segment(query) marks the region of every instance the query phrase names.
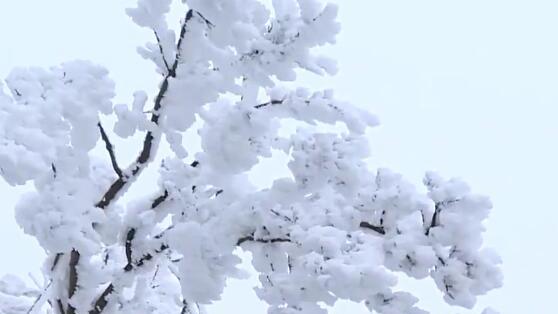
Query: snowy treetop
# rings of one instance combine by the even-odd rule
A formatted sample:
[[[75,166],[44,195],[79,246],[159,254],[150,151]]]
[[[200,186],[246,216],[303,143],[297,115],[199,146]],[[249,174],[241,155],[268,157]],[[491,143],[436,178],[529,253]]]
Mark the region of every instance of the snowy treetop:
[[[43,268],[44,283],[32,290],[11,276],[0,281],[0,313],[203,313],[203,306],[219,300],[228,278],[244,276],[239,252],[251,252],[253,268],[259,273],[258,297],[269,304],[269,314],[323,313],[339,299],[363,302],[371,312],[390,314],[428,313],[417,307],[417,297],[396,287],[399,274],[418,279],[432,278],[447,303],[472,309],[478,296],[502,285],[499,256],[482,246],[483,223],[493,206],[488,198],[475,194],[466,183],[427,172],[423,188],[417,188],[389,169],[368,169],[365,159],[370,155],[365,131],[379,123],[374,115],[336,98],[332,90],[288,89],[285,83],[296,80],[296,70],[306,70],[320,75],[336,73],[335,61],[315,53],[315,47],[334,43],[339,28],[336,6],[316,0],[275,0],[270,3],[254,0],[187,0],[177,4],[170,0],[141,0],[126,12],[138,26],[152,30],[154,40],[137,51],[155,65],[161,81],[157,95],[135,92],[131,104],[114,104],[115,86],[105,68],[86,61],[72,61],[49,69],[17,68],[10,74],[0,92],[0,175],[11,185],[33,184],[34,190],[23,197],[16,207],[16,219],[25,232],[35,237],[48,255]],[[271,157],[275,149],[288,156],[288,172],[266,189],[251,185],[246,175],[265,157]],[[130,202],[121,198],[149,164],[159,169],[158,190]],[[139,133],[144,137],[136,159],[122,169],[110,137],[115,136],[125,139]],[[183,137],[198,120],[201,152],[192,152]],[[183,6],[185,13],[179,30],[170,29],[166,18],[172,6]],[[289,119],[302,125],[290,135],[280,131],[281,124]],[[316,124],[343,125],[345,131],[316,131]],[[166,141],[173,152],[157,158],[161,141]],[[116,120],[112,129],[104,128],[108,116]],[[94,147],[105,149],[101,157]]]

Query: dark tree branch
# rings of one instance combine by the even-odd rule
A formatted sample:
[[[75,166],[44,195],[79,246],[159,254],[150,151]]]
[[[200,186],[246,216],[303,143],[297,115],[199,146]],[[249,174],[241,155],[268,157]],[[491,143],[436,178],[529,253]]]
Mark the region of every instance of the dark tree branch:
[[[244,243],[248,241],[263,243],[277,243],[286,242],[290,242],[292,241],[288,238],[278,238],[264,239],[260,239],[254,238],[254,234],[253,234],[240,238],[237,242],[237,246],[240,246]]]
[[[51,163],[51,169],[53,173],[53,177],[56,178],[57,176],[57,169],[55,165],[53,164],[55,163]]]
[[[286,238],[280,238],[262,239],[254,238],[254,234],[253,233],[249,235],[241,238],[237,241],[237,246],[241,246],[244,243],[249,241],[253,242],[264,243],[274,243],[287,242],[291,242],[291,241],[288,237]],[[359,227],[372,230],[382,235],[385,235],[385,228],[382,226],[376,226],[371,224],[367,222],[361,222]]]
[[[154,29],[154,34],[158,44],[159,50],[167,72],[171,69],[166,59],[162,45],[160,38],[157,32]]]
[[[132,247],[132,243],[135,237],[136,233],[136,228],[130,228],[126,235],[125,248],[125,252],[127,260],[127,263],[124,269],[127,272],[132,270],[134,266],[133,261],[132,254],[133,256]],[[156,209],[160,205],[168,198],[169,194],[166,189],[163,194],[159,197],[155,198],[151,205],[150,209]]]
[[[89,311],[89,314],[100,314],[105,309],[108,304],[108,298],[114,291],[114,287],[113,283],[110,283],[96,300],[92,310]],[[153,254],[147,254],[135,263],[135,266],[140,267],[144,265],[144,263],[154,258]],[[129,258],[128,263],[123,270],[126,272],[131,272],[134,268],[130,263],[131,258]],[[155,254],[159,254],[169,248],[167,245],[163,244],[160,249],[155,250]],[[127,258],[128,260],[128,246],[126,249]],[[129,229],[134,232],[135,234],[135,229]],[[128,235],[131,233],[129,231]]]
[[[92,310],[89,311],[89,314],[100,314],[104,309],[108,303],[108,297],[114,290],[114,286],[111,282],[99,297],[95,303]]]
[[[435,204],[435,209],[430,224],[426,230],[425,235],[427,235],[428,236],[432,228],[436,227],[438,225],[439,215],[441,211],[441,202],[440,204],[439,202]]]
[[[191,314],[193,313],[188,302],[184,299],[183,300],[183,306],[181,311],[180,314]]]
[[[65,314],[65,312],[63,304],[61,300],[59,298],[56,303],[57,303],[58,309],[60,313],[61,314]]]
[[[77,270],[77,266],[79,262],[80,258],[80,254],[77,250],[73,249],[70,255],[69,269],[68,292],[68,300],[70,300],[76,291],[77,289],[78,275]],[[68,302],[66,314],[75,314],[75,308]]]
[[[122,170],[120,168],[117,162],[114,150],[114,147],[110,141],[110,140],[101,123],[102,122],[98,122],[98,127],[100,131],[102,140],[104,141],[106,149],[109,154],[112,166],[119,178],[122,178],[123,176]]]
[[[147,262],[153,259],[156,254],[159,254],[165,251],[170,248],[168,245],[163,243],[158,249],[154,250],[154,252],[153,254],[149,253],[146,254],[135,263],[136,268],[137,267],[140,267],[144,265]]]
[[[155,199],[152,203],[151,205],[151,209],[155,209],[156,208],[160,205],[168,198],[169,194],[169,193],[166,189],[163,194]]]
[[[274,105],[282,104],[283,102],[283,100],[271,100],[271,101],[254,106],[254,108],[259,109],[267,106]]]
[[[54,271],[60,260],[60,259],[63,255],[63,253],[57,253],[54,258],[54,259],[53,263],[51,267],[51,271]]]
[[[385,235],[385,228],[382,226],[376,226],[371,224],[367,222],[361,222],[359,226],[362,228],[364,228],[372,230],[380,234]]]
[[[196,13],[205,23],[208,27],[213,27],[216,26],[203,15],[199,12],[196,11]]]
[[[269,244],[270,243],[279,243],[292,242],[288,235],[284,238],[271,238],[267,239],[255,238],[253,232],[252,234],[239,238],[235,245],[240,246],[246,242],[253,242]],[[161,246],[152,253],[147,253],[135,263],[135,267],[141,267],[147,262],[153,259],[156,255],[164,252],[171,247],[167,244],[162,242]],[[382,235],[385,235],[385,228],[381,226],[375,226],[367,222],[361,222],[360,227],[372,230]],[[166,231],[173,229],[173,226],[169,226],[166,230],[159,234],[154,237],[156,239],[162,239]]]
[[[125,271],[131,271],[133,267],[132,262],[132,242],[135,236],[136,230],[135,228],[131,228],[128,232],[126,237],[125,246],[125,252],[127,261],[127,265],[124,268]]]
[[[458,202],[462,199],[459,198],[455,198],[457,199],[443,200],[445,201],[436,202],[435,204],[435,208],[430,225],[426,228],[425,235],[429,235],[432,228],[436,227],[440,225],[439,217],[443,209],[448,205],[450,205]]]

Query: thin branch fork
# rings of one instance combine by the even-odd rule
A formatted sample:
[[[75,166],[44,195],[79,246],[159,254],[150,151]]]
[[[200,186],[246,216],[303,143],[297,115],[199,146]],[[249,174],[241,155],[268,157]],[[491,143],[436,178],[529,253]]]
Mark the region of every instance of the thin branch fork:
[[[135,228],[130,228],[127,233],[126,237],[125,246],[125,251],[127,262],[126,266],[124,267],[124,271],[129,272],[133,270],[134,266],[139,267],[143,265],[147,261],[152,259],[154,255],[148,254],[144,256],[134,265],[132,257],[133,253],[132,249],[133,241],[137,232]],[[96,300],[93,309],[89,311],[89,314],[100,314],[108,304],[108,296],[113,293],[114,289],[114,284],[110,283]],[[154,210],[166,200],[169,196],[169,193],[166,189],[163,194],[156,198],[154,200],[151,205],[151,209]],[[156,250],[155,253],[159,253],[169,248],[166,244],[162,244],[160,249]]]
[[[127,233],[126,237],[125,246],[125,252],[127,260],[127,263],[124,269],[127,272],[131,271],[134,267],[132,255],[133,255],[132,247],[135,236],[137,231],[136,228],[130,228]],[[166,189],[163,194],[156,198],[154,200],[151,205],[150,209],[153,210],[157,208],[160,205],[168,198],[169,194]]]
[[[431,229],[440,225],[439,217],[443,209],[448,205],[456,203],[460,201],[462,199],[458,198],[457,198],[434,203],[436,204],[435,205],[435,209],[433,214],[432,217],[430,225],[426,228],[425,234],[427,237],[430,233]]]
[[[148,131],[144,139],[141,151],[133,164],[129,168],[129,174],[121,177],[114,181],[102,198],[95,206],[99,208],[104,209],[110,205],[118,196],[119,192],[123,190],[132,177],[137,177],[149,162],[155,149],[156,144],[156,140],[155,136],[160,137],[153,131]],[[180,36],[177,43],[177,47],[175,59],[167,74],[164,78],[154,102],[153,112],[150,121],[155,125],[159,125],[160,115],[160,111],[162,106],[162,102],[168,90],[170,79],[175,78],[181,55],[181,50],[183,42],[187,29],[187,25],[193,16],[193,10],[189,10],[186,15],[184,22],[181,29]]]
[[[158,45],[161,56],[167,72],[169,72],[171,68],[168,63],[164,54],[164,52],[161,40],[157,32],[157,31],[153,30]]]

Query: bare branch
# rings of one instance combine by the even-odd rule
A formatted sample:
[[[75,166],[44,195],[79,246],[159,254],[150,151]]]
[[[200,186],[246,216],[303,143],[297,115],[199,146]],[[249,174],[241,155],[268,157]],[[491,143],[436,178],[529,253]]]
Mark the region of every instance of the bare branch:
[[[376,226],[371,224],[367,222],[361,222],[359,226],[362,228],[364,228],[372,230],[380,234],[385,235],[385,228],[382,226]]]
[[[60,313],[61,314],[65,314],[65,311],[61,300],[59,299],[58,298],[57,303],[58,309]]]
[[[426,228],[425,235],[427,235],[428,236],[432,228],[436,227],[438,225],[439,215],[441,211],[441,203],[436,203],[435,205],[435,209],[432,217],[431,222],[427,229]]]
[[[274,105],[282,104],[283,102],[283,100],[271,100],[271,101],[254,106],[254,108],[259,109],[267,106]]]
[[[462,199],[456,198],[458,199],[452,199],[439,202],[435,202],[435,208],[430,224],[426,229],[425,234],[426,235],[428,236],[432,228],[436,227],[440,224],[439,219],[439,217],[443,209],[448,205],[450,205],[458,202]]]
[[[275,243],[286,242],[290,242],[292,241],[288,238],[278,238],[264,239],[260,239],[254,238],[254,234],[253,234],[240,238],[237,242],[237,246],[241,246],[244,242],[250,241],[262,243]]]
[[[54,259],[53,263],[51,267],[51,271],[54,271],[60,260],[60,259],[63,255],[63,253],[57,253]]]
[[[132,262],[132,242],[135,236],[136,230],[135,228],[131,228],[128,232],[126,237],[125,246],[125,252],[127,261],[127,265],[124,268],[125,271],[131,271],[133,267]]]
[[[163,194],[155,199],[153,202],[151,206],[151,209],[155,209],[156,208],[160,205],[168,198],[169,194],[167,190],[165,190]]]
[[[102,122],[98,122],[98,127],[100,131],[102,140],[105,142],[105,146],[107,151],[109,154],[112,166],[119,178],[123,177],[123,173],[118,165],[114,151],[114,147],[110,141],[110,140],[101,123]]]
[[[89,314],[100,314],[104,309],[108,303],[108,297],[114,290],[114,286],[112,283],[107,286],[103,292],[99,297],[95,303],[92,310],[89,311]]]
[[[80,258],[80,254],[77,250],[73,249],[70,255],[69,269],[68,292],[68,299],[71,299],[77,289],[78,275],[77,270],[77,266],[79,262]],[[75,308],[68,302],[66,314],[75,314]]]

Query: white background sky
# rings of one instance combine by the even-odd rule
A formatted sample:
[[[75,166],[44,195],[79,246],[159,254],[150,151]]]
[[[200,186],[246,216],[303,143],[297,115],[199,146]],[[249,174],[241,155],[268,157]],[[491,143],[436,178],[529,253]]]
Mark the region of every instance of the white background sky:
[[[379,115],[383,125],[369,132],[373,148],[371,167],[389,167],[406,175],[409,180],[418,184],[425,170],[436,170],[447,176],[459,176],[469,182],[474,190],[491,196],[495,207],[487,225],[486,244],[498,249],[504,259],[505,287],[480,299],[482,305],[490,305],[506,314],[556,314],[553,300],[558,280],[558,216],[556,203],[558,170],[557,162],[558,110],[558,2],[551,0],[420,0],[379,1],[375,0],[336,0],[340,5],[340,18],[343,28],[336,46],[327,52],[339,61],[340,73],[335,78],[303,79],[301,83],[316,88],[334,87],[339,97],[362,106]],[[5,77],[11,68],[18,65],[51,66],[70,59],[88,59],[107,67],[117,84],[119,101],[127,101],[136,89],[155,90],[158,79],[150,65],[135,54],[135,47],[146,41],[149,35],[132,24],[122,10],[134,0],[0,0],[0,77]],[[0,273],[25,274],[38,268],[42,259],[41,253],[34,240],[24,235],[18,228],[13,217],[13,207],[21,189],[14,189],[0,182]],[[210,314],[233,313],[263,313],[264,309],[247,288],[248,284],[234,283],[227,291],[223,302],[211,309]],[[430,283],[418,285],[406,283],[410,287],[418,287],[423,305],[434,313],[470,313],[466,310],[444,306]],[[335,313],[360,313],[359,308],[341,304]],[[135,149],[119,154],[132,156]]]

